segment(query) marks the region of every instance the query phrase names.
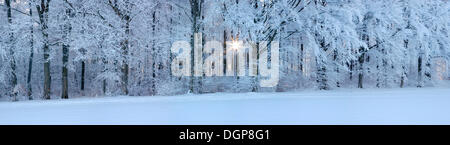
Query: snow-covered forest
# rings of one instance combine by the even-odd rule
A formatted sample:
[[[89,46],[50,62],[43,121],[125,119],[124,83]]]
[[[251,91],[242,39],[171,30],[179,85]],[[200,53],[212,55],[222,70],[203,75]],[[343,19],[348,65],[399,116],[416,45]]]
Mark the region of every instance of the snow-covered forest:
[[[0,100],[14,100],[70,98],[85,96],[115,96],[119,95],[140,96],[173,95],[191,93],[196,94],[222,92],[281,92],[307,89],[328,90],[339,88],[384,88],[429,87],[445,85],[450,78],[448,71],[450,64],[450,0],[444,0],[0,0]],[[171,62],[177,54],[171,52],[171,45],[177,41],[188,41],[193,46],[195,33],[201,33],[204,41],[215,40],[221,42],[236,40],[258,42],[279,42],[280,78],[276,87],[262,87],[258,85],[262,76],[225,76],[207,77],[203,76],[181,77],[171,75]],[[224,57],[224,63],[230,62]]]

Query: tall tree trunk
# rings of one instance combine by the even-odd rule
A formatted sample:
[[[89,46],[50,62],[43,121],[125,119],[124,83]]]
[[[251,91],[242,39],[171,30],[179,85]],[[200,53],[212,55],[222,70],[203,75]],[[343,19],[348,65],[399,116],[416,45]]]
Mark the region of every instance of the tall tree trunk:
[[[152,95],[156,95],[156,73],[157,65],[156,60],[157,62],[156,53],[157,55],[156,48],[155,43],[156,43],[154,39],[152,41],[152,82],[151,91]],[[152,18],[153,18],[152,23],[152,35],[155,36],[156,28],[156,11],[153,11]]]
[[[103,94],[106,94],[106,90],[107,92],[106,88],[107,84],[106,79],[103,79],[102,84],[102,90]]]
[[[108,80],[104,79],[102,81],[102,91],[104,95],[106,94],[107,90],[107,81]],[[102,60],[102,62],[104,66],[102,73],[106,72],[107,70],[108,72],[108,65],[107,67],[108,63],[108,60],[107,62],[106,58],[103,57]],[[104,46],[99,46],[102,47]]]
[[[405,84],[405,78],[407,78],[407,72],[405,64],[402,64],[402,73],[401,77],[400,88],[403,88]],[[404,41],[404,46],[407,51],[408,49],[409,40],[407,39],[405,40]],[[407,54],[405,51],[404,54],[405,58],[407,58]]]
[[[422,62],[423,64],[422,60],[422,56],[419,56],[418,59],[418,83],[417,87],[423,87],[423,69]]]
[[[43,98],[46,99],[50,99],[51,83],[50,65],[49,54],[49,50],[48,29],[48,20],[49,4],[51,0],[41,0],[41,4],[36,6],[39,16],[39,18],[40,22],[44,45],[43,47],[44,59],[44,89]]]
[[[339,87],[337,88],[341,87],[339,79],[339,74],[340,72],[339,67],[338,65],[340,64],[337,64],[338,55],[338,51],[336,50],[334,50],[333,53],[334,53],[333,56],[333,60],[335,61],[336,65],[335,71],[336,75],[338,78],[336,80],[336,87]]]
[[[256,55],[254,59],[257,62],[253,62],[256,63],[252,66],[256,71],[256,75],[254,77],[252,84],[253,84],[252,91],[253,92],[258,92],[259,88],[258,82],[259,76],[258,62],[259,58],[259,53],[260,55],[259,50],[260,49],[259,44],[261,43],[257,42],[256,42],[254,47],[257,47],[255,48],[256,54]],[[224,66],[226,66],[225,64]]]
[[[353,70],[354,66],[354,60],[350,60],[350,62],[349,66],[350,64],[349,69],[350,69],[349,74],[349,79],[352,80],[353,80],[353,74],[354,68]]]
[[[34,54],[34,36],[33,21],[32,16],[33,18],[32,7],[31,0],[29,3],[29,8],[30,8],[29,12],[30,18],[30,38],[30,54],[28,64],[27,82],[27,95],[30,101],[31,100],[33,99],[32,94],[31,78],[32,74],[32,65]]]
[[[227,42],[227,32],[226,27],[223,31],[223,56],[226,56],[226,52],[228,51],[226,51],[227,47],[226,40]],[[224,68],[226,68],[227,64],[226,66],[227,61],[226,58],[223,62],[223,64]],[[222,91],[226,90],[225,89],[223,84],[221,89],[220,87],[221,92]],[[223,70],[223,74],[226,74],[226,69],[224,69]],[[226,19],[222,20],[225,21],[225,20]],[[225,7],[225,4],[224,5]]]
[[[191,93],[197,93],[197,88],[196,88],[194,83],[196,79],[195,74],[195,59],[194,55],[195,51],[195,39],[197,33],[199,33],[200,29],[200,23],[202,7],[204,0],[190,0],[191,9],[192,25],[191,45],[191,47],[194,51],[191,51],[191,77],[190,82],[189,89]]]
[[[404,86],[404,76],[401,76],[400,88],[403,88]]]
[[[359,62],[358,77],[358,88],[363,88],[363,80],[364,66],[363,66],[365,59],[365,52],[363,52],[359,57]],[[360,48],[363,49],[365,48]]]
[[[81,83],[80,90],[83,91],[85,90],[85,69],[86,65],[84,59],[81,63]]]
[[[50,98],[51,84],[50,65],[49,56],[49,48],[48,44],[44,44],[44,61],[45,59],[44,66],[44,95],[44,99],[52,99]],[[47,35],[46,37],[48,37]]]
[[[315,81],[317,81],[319,86],[318,86],[320,90],[329,90],[328,82],[327,77],[327,71],[324,60],[319,60],[318,61],[318,57],[316,57],[317,73],[318,77],[317,75],[317,80]],[[318,62],[320,61],[320,63]]]
[[[81,62],[81,76],[80,89],[82,93],[82,95],[84,95],[85,85],[85,78],[86,66],[84,58]],[[87,55],[86,54],[86,50],[87,49],[84,48],[80,49],[80,50],[83,56]],[[85,27],[83,25],[82,27],[83,31],[81,32],[83,36],[84,33],[85,35],[85,30],[84,32]],[[82,13],[83,19],[84,19],[86,15],[85,14],[84,12],[83,15]],[[104,40],[104,38],[102,38],[102,43]],[[99,46],[102,47],[102,45]],[[105,63],[104,65],[106,65]],[[75,74],[74,76],[76,76]]]
[[[296,73],[299,73],[300,76],[304,77],[304,70],[303,72],[304,68],[304,45],[302,40],[300,46],[300,51],[298,55],[298,71],[300,71]],[[297,81],[297,87],[299,87],[303,85],[303,81]]]
[[[122,73],[121,82],[122,80],[122,93],[123,91],[124,95],[128,95],[128,77],[129,71],[128,58],[129,44],[130,26],[130,21],[131,21],[130,17],[126,16],[125,19],[126,22],[125,29],[126,38],[123,43],[122,50],[122,54],[123,58],[121,71]]]
[[[424,73],[426,80],[423,82],[426,83],[427,83],[431,81],[431,76],[432,78],[431,73],[432,70],[431,65],[431,57],[427,52],[425,65],[426,69],[425,68]]]
[[[62,75],[62,91],[61,98],[64,99],[68,99],[68,72],[67,65],[69,55],[68,52],[68,45],[63,45],[62,47],[63,55],[62,62],[63,60]]]
[[[69,42],[65,42],[62,46],[62,51],[63,55],[62,60],[63,67],[62,68],[62,89],[61,98],[63,99],[67,99],[69,98],[68,91],[68,69],[67,69],[69,54],[69,44],[65,44]],[[71,30],[71,26],[70,21],[68,18],[69,16],[70,18],[72,14],[70,9],[68,7],[66,10],[66,15],[64,18],[66,22],[64,23],[66,23],[63,28],[63,35],[64,41],[67,41],[68,38],[67,38]]]
[[[19,92],[16,92],[15,88],[17,84],[16,67],[16,63],[14,55],[15,53],[14,34],[12,29],[12,25],[11,0],[5,0],[5,2],[7,9],[7,16],[9,27],[10,32],[9,35],[9,44],[10,50],[9,48],[10,56],[11,77],[11,96],[13,100],[13,101],[17,101],[17,93]]]

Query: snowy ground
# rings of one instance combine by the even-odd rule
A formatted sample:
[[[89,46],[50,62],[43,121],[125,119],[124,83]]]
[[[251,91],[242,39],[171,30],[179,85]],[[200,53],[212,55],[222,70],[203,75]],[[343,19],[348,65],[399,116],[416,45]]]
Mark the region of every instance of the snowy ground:
[[[258,93],[226,94],[222,93],[195,95],[148,97],[121,97],[87,98],[64,100],[8,102],[0,102],[0,124],[219,124],[311,124],[450,124],[450,88],[409,88],[405,89],[375,89],[353,90],[348,89],[329,91],[311,91],[280,93]]]

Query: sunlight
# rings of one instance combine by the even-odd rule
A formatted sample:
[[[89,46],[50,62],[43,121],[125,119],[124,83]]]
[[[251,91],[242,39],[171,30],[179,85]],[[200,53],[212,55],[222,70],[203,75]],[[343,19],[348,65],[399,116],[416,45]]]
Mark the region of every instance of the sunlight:
[[[241,41],[239,41],[239,36],[236,36],[236,38],[231,38],[231,40],[230,45],[231,49],[235,50],[239,50],[242,46]]]
[[[231,42],[231,48],[234,50],[239,50],[241,45],[239,41],[234,40],[234,41]]]

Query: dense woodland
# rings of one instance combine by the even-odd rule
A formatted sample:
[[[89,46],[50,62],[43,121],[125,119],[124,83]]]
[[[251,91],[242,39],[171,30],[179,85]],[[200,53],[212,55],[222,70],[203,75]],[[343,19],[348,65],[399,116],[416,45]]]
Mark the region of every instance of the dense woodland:
[[[278,92],[308,89],[328,90],[339,88],[392,88],[442,86],[449,78],[448,72],[450,52],[450,2],[446,0],[0,0],[0,97],[12,100],[71,98],[83,96],[115,96],[120,95],[141,96],[212,93],[217,92]],[[178,77],[171,75],[171,62],[176,55],[169,50],[174,41],[189,41],[193,46],[195,33],[201,33],[203,41],[214,40],[221,42],[239,39],[243,41],[262,42],[278,41],[280,45],[280,80],[276,87],[265,88],[257,85],[261,76],[191,77]]]

